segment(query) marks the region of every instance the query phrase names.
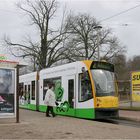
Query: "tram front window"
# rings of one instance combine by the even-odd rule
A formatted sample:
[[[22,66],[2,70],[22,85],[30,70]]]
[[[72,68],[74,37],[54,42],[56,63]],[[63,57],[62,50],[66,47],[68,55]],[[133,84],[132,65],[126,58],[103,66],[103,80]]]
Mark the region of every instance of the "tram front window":
[[[102,96],[115,96],[115,86],[114,77],[114,73],[109,71],[98,69],[93,69],[95,70],[91,70],[93,79],[95,84],[96,91],[96,95],[97,97]]]

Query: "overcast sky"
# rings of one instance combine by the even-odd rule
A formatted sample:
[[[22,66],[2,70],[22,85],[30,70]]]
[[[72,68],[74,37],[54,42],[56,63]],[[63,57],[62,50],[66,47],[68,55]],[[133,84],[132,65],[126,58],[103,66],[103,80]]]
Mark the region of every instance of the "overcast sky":
[[[127,58],[132,57],[135,55],[140,55],[140,46],[139,48],[140,40],[140,1],[138,0],[57,0],[61,3],[59,3],[60,8],[59,9],[58,16],[60,16],[62,12],[63,7],[65,6],[67,10],[71,10],[72,11],[76,14],[77,13],[88,13],[92,16],[94,16],[97,20],[98,21],[102,21],[101,24],[104,27],[108,27],[112,28],[113,32],[113,34],[117,36],[120,39],[121,43],[127,47]],[[8,54],[8,50],[5,49],[2,43],[2,40],[4,36],[5,35],[9,36],[13,41],[19,41],[23,39],[26,35],[31,35],[34,39],[36,38],[38,34],[34,28],[28,25],[28,21],[27,17],[20,13],[22,12],[16,8],[15,3],[20,0],[0,0],[0,54],[7,54],[9,59],[16,59]],[[130,10],[125,13],[107,20],[107,18],[112,16],[123,11],[131,8],[136,6],[139,5],[138,7]]]

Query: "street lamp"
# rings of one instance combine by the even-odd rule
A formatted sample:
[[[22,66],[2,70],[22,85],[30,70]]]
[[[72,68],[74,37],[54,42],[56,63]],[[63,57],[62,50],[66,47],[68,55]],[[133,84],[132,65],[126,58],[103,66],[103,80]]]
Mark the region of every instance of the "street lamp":
[[[99,41],[99,30],[103,27],[101,26],[97,25],[99,26],[95,26],[94,28],[97,32],[97,47],[98,51],[97,49],[98,53],[98,61],[100,61],[100,54]]]

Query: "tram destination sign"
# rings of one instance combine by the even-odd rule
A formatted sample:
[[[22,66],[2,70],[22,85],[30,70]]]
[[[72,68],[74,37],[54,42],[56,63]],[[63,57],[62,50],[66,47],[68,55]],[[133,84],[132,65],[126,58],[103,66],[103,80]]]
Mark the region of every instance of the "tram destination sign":
[[[105,62],[94,61],[91,66],[90,68],[93,69],[102,69],[107,70],[113,72],[114,72],[114,65],[109,63]]]

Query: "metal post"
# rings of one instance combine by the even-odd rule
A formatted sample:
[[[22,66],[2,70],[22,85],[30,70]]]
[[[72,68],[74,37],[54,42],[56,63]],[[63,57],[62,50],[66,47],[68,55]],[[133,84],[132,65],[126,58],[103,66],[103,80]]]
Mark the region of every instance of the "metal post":
[[[130,107],[132,108],[133,107],[132,89],[131,89],[131,93],[130,93],[131,95],[130,95]],[[131,87],[132,88],[132,87]]]
[[[131,109],[133,106],[133,104],[132,101],[133,103],[132,99],[132,95],[131,93],[131,98],[130,105]]]
[[[39,111],[39,71],[37,69],[36,82],[36,111]]]
[[[101,26],[95,26],[94,28],[97,32],[97,49],[98,57],[98,61],[100,61],[100,54],[99,41],[99,30],[103,27]]]
[[[132,71],[130,76],[131,78],[129,83],[130,89],[130,94],[129,92],[130,96],[130,106],[132,109],[133,104],[132,93],[133,93],[132,90],[133,90],[132,85],[133,87],[132,82]]]
[[[16,123],[19,123],[19,65],[17,65],[16,70],[17,71],[16,74]]]
[[[98,51],[97,49],[98,53],[98,61],[100,61],[100,54],[99,41],[99,31],[97,29],[97,47]]]

